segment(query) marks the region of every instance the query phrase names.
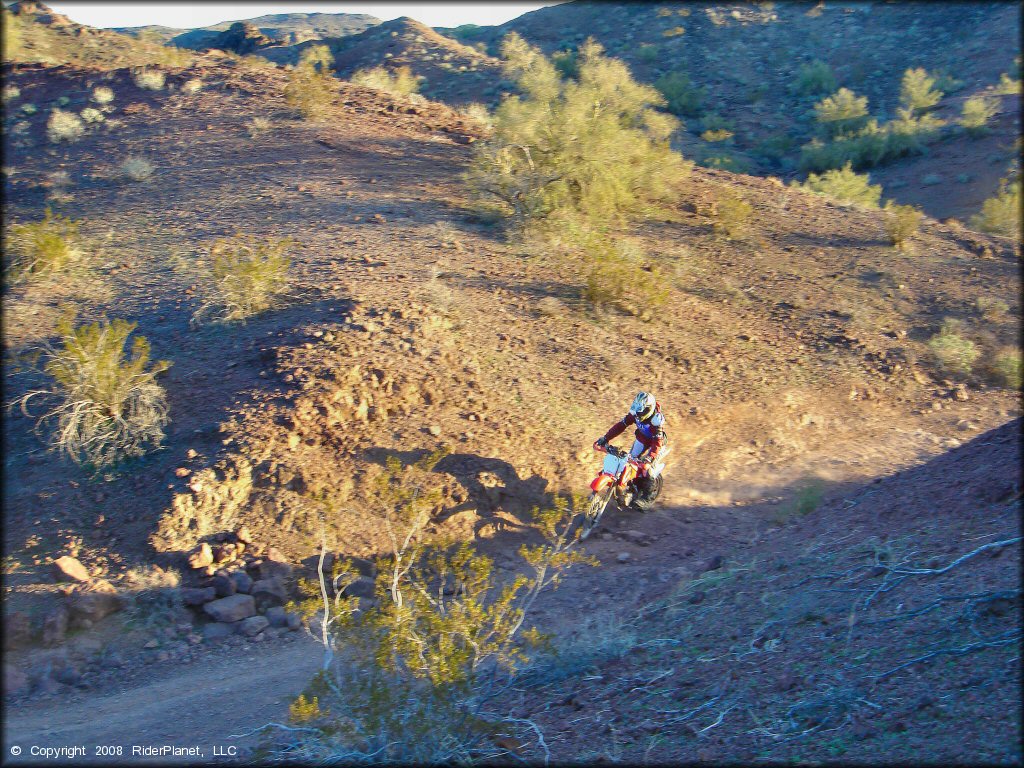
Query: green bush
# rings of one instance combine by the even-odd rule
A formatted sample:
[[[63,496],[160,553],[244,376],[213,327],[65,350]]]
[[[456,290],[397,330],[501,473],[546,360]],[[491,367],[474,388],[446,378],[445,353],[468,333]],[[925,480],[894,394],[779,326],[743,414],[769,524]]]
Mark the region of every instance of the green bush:
[[[826,93],[832,93],[836,90],[837,84],[832,68],[825,62],[817,59],[808,64],[802,65],[798,71],[796,80],[791,89],[799,95],[814,95]]]
[[[821,171],[840,168],[849,162],[855,171],[873,167],[900,157],[924,152],[927,144],[935,140],[943,122],[930,115],[915,117],[907,110],[899,110],[899,117],[880,127],[875,119],[870,119],[858,130],[837,135],[830,141],[813,140],[801,148],[800,169],[810,171]]]
[[[654,63],[657,61],[659,54],[659,49],[657,45],[648,43],[645,43],[640,45],[637,51],[637,58],[642,62],[649,65]]]
[[[821,175],[811,173],[801,186],[805,190],[837,200],[856,204],[871,208],[878,208],[882,191],[881,185],[870,185],[870,176],[857,174],[852,170],[851,163],[847,162],[841,169],[828,171]]]
[[[41,222],[10,225],[5,249],[10,275],[13,280],[33,278],[62,271],[80,260],[83,254],[79,232],[80,222],[54,213],[48,208]]]
[[[935,78],[930,76],[923,68],[907,69],[901,82],[900,99],[901,105],[915,114],[919,114],[932,108],[941,100],[943,93],[934,88]]]
[[[520,94],[505,99],[494,113],[494,133],[487,141],[479,142],[466,179],[478,197],[497,199],[520,229],[548,219],[587,219],[595,225],[618,224],[673,197],[687,167],[680,156],[671,150],[668,141],[678,121],[654,108],[665,103],[656,89],[634,82],[624,62],[604,57],[602,48],[591,39],[579,49],[579,81],[562,79],[549,59],[513,33],[506,37],[502,47],[507,75],[516,78]]]
[[[1022,367],[1022,358],[1020,349],[1008,346],[1002,348],[995,354],[991,366],[992,371],[996,379],[1005,387],[1016,390],[1020,390],[1022,385],[1022,375],[1024,375],[1024,367]]]
[[[336,94],[336,84],[330,73],[333,57],[327,45],[317,45],[304,49],[298,63],[289,74],[284,93],[287,104],[298,112],[304,119],[314,121],[325,119],[330,113]]]
[[[962,322],[947,318],[944,322],[939,332],[928,341],[928,347],[940,367],[944,371],[965,375],[969,375],[973,365],[980,353],[976,345],[969,339],[964,336]]]
[[[823,99],[814,105],[814,111],[818,122],[824,129],[829,137],[834,137],[855,132],[863,128],[868,123],[867,97],[858,96],[851,90],[841,87],[836,93]]]
[[[408,66],[400,66],[392,72],[382,66],[357,70],[350,78],[351,83],[384,91],[392,94],[406,96],[416,93],[420,87],[423,77],[414,75]]]
[[[989,121],[998,111],[998,102],[994,99],[987,98],[983,96],[975,96],[966,100],[963,105],[959,124],[972,135],[979,136],[987,132],[987,125]]]
[[[884,210],[887,215],[886,220],[886,230],[892,245],[901,251],[908,251],[910,247],[910,239],[918,230],[923,216],[922,212],[913,206],[896,204],[889,200],[886,204]]]
[[[727,191],[720,194],[716,202],[713,224],[715,231],[724,236],[729,240],[740,239],[746,234],[753,209],[749,203],[733,193]]]
[[[52,379],[48,388],[27,393],[20,401],[23,411],[28,415],[28,405],[33,398],[40,397],[47,402],[46,412],[38,419],[37,427],[54,423],[49,445],[79,463],[101,469],[127,457],[138,456],[161,443],[164,437],[163,428],[168,422],[168,410],[164,390],[156,381],[156,376],[171,367],[168,361],[159,361],[149,368],[149,346],[145,337],[135,336],[129,358],[125,353],[126,340],[136,327],[134,323],[118,320],[74,327],[70,317],[64,317],[58,323],[61,346],[44,345],[40,355],[46,360],[42,370]]]
[[[704,89],[694,86],[688,74],[682,71],[673,71],[659,78],[654,82],[654,86],[662,95],[665,100],[666,108],[674,114],[682,116],[695,116],[699,114],[704,94]]]
[[[205,278],[207,296],[203,303],[193,316],[193,323],[197,324],[211,320],[218,322],[242,320],[261,313],[277,305],[288,290],[290,261],[287,253],[293,243],[287,239],[264,241],[238,234],[234,238],[219,239],[211,247],[211,262]]]
[[[1005,236],[1019,239],[1021,232],[1020,226],[1021,210],[1021,181],[1017,179],[1011,183],[1004,179],[998,194],[984,202],[980,213],[971,217],[970,222],[971,226],[983,232]]]

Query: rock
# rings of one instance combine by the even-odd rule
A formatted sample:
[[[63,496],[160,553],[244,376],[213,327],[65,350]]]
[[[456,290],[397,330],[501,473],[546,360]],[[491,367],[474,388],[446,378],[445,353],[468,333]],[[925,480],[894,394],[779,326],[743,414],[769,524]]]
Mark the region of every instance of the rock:
[[[203,542],[189,555],[188,560],[189,566],[194,570],[204,569],[213,563],[213,553],[209,543]]]
[[[209,43],[210,47],[220,50],[233,52],[242,55],[250,54],[261,48],[273,44],[273,40],[265,35],[257,26],[247,21],[239,21],[232,24],[228,29],[221,32]]]
[[[39,676],[35,684],[35,692],[42,695],[55,695],[59,693],[64,689],[63,685],[53,678],[49,672],[45,672]]]
[[[620,533],[621,538],[629,542],[637,545],[647,547],[650,543],[650,539],[645,533],[634,530],[630,530]]]
[[[237,546],[232,542],[227,542],[220,545],[215,549],[213,554],[215,563],[222,564],[230,561],[236,558],[237,554]]]
[[[90,576],[88,571],[82,563],[74,557],[67,556],[63,556],[53,561],[56,578],[60,581],[67,581],[84,583],[90,581]]]
[[[295,631],[301,628],[302,624],[301,617],[295,613],[288,613],[286,616],[287,628],[291,631]]]
[[[248,545],[252,544],[254,539],[247,526],[243,525],[236,531],[235,535],[238,541],[242,542]]]
[[[631,554],[628,552],[621,552],[617,555],[616,559],[618,563],[624,563],[628,562],[631,558]]]
[[[252,596],[243,594],[236,594],[229,597],[224,597],[205,604],[204,611],[218,622],[235,622],[255,615],[256,611],[255,602]]]
[[[262,579],[254,582],[250,593],[255,602],[257,612],[264,613],[268,607],[285,605],[289,596],[281,578],[271,578],[269,579]]]
[[[961,420],[956,424],[957,430],[965,432],[969,431],[973,431],[976,429],[976,425],[971,422],[967,420]]]
[[[235,634],[238,628],[238,624],[234,623],[225,623],[215,622],[204,625],[202,629],[202,636],[205,641],[212,641],[224,639]]]
[[[262,560],[256,568],[256,572],[260,580],[265,579],[279,578],[285,580],[291,577],[293,570],[292,566],[288,563],[282,560],[275,559],[269,556]],[[272,547],[271,552],[277,552]]]
[[[703,570],[703,572],[718,570],[724,565],[724,557],[721,555],[714,555],[709,561]]]
[[[375,580],[365,576],[361,576],[351,584],[346,587],[343,591],[344,597],[356,597],[364,599],[373,599],[375,595]]]
[[[28,693],[30,689],[30,682],[28,677],[23,670],[11,664],[3,664],[3,697],[12,697],[24,695]]]
[[[375,562],[368,559],[355,556],[347,558],[361,575],[371,578],[375,578],[377,573],[377,567]]]
[[[83,621],[88,621],[95,623],[109,615],[123,610],[126,605],[126,600],[116,592],[111,584],[105,581],[99,581],[92,589],[76,591],[68,597],[67,606],[72,618],[76,625],[80,626]]]
[[[31,644],[32,636],[31,622],[28,615],[21,611],[15,611],[5,617],[3,622],[4,636],[4,650],[10,650]]]
[[[182,588],[180,592],[183,603],[188,606],[200,606],[215,599],[217,596],[215,587],[211,586],[202,588]]]
[[[237,571],[230,574],[230,578],[234,581],[236,587],[236,591],[240,593],[248,593],[251,591],[253,580],[248,574],[243,571]]]
[[[956,386],[952,392],[952,396],[954,400],[962,402],[969,400],[969,396],[966,385],[961,383]]]
[[[433,436],[440,436],[442,432],[441,426],[437,425],[431,425],[428,429],[429,433]]]
[[[688,602],[691,604],[698,604],[702,602],[706,597],[706,593],[702,591],[698,590],[689,598]]]
[[[271,606],[265,611],[265,616],[271,627],[286,627],[288,614],[282,606]]]
[[[253,616],[239,622],[239,632],[245,636],[252,637],[258,634],[268,627],[269,623],[266,617],[262,616]]]
[[[67,608],[63,603],[50,611],[44,618],[42,628],[42,643],[46,646],[53,646],[63,642],[66,636],[69,622],[69,613]]]
[[[216,593],[216,597],[228,597],[234,595],[237,591],[237,585],[233,579],[225,575],[216,575],[213,579],[212,587]]]

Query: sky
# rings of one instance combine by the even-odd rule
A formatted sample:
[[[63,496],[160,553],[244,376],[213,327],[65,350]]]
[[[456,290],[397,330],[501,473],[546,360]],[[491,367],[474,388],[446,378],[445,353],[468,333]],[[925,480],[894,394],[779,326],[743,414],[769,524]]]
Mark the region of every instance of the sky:
[[[95,27],[126,27],[156,25],[180,28],[204,27],[224,21],[242,20],[269,14],[288,13],[359,13],[371,15],[385,21],[406,15],[431,27],[455,27],[463,24],[496,25],[556,2],[342,2],[293,2],[286,0],[275,2],[204,2],[45,2],[49,7],[76,22]]]

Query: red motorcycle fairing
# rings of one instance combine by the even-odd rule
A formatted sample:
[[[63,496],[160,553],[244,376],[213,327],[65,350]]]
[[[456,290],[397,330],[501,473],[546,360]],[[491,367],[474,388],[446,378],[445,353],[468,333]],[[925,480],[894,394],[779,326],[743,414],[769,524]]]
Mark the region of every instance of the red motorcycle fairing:
[[[604,473],[600,473],[592,482],[590,486],[591,490],[596,493],[599,493],[613,483],[615,479],[614,476]]]

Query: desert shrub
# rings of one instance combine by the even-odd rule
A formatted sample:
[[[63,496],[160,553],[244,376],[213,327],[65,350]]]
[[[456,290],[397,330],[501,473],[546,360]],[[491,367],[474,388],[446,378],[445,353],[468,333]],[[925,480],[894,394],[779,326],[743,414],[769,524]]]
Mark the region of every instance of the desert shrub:
[[[118,168],[120,177],[139,182],[148,180],[152,175],[154,171],[154,164],[144,157],[132,155],[125,158],[120,164]]]
[[[520,229],[547,219],[580,218],[599,224],[616,224],[673,197],[687,167],[667,142],[677,123],[671,116],[654,110],[665,103],[656,89],[634,82],[624,62],[604,57],[602,47],[591,39],[581,47],[579,81],[563,80],[549,59],[514,33],[505,38],[502,49],[506,74],[517,79],[521,95],[506,98],[494,113],[495,130],[490,140],[479,142],[466,180],[481,199],[497,199]]]
[[[707,151],[699,153],[696,159],[698,164],[703,167],[725,170],[735,173],[746,174],[753,173],[754,165],[743,155],[731,152],[720,147],[716,147],[712,152]]]
[[[20,109],[24,114],[29,115],[35,114],[38,110],[35,104],[27,103],[22,105]]]
[[[200,78],[191,78],[182,84],[181,91],[187,94],[194,94],[200,91],[203,87],[204,83]]]
[[[998,322],[1004,319],[1009,311],[1009,305],[1004,301],[990,297],[984,296],[976,298],[975,303],[975,307],[978,313],[988,322]]]
[[[636,53],[637,57],[641,62],[649,65],[654,63],[658,60],[659,54],[659,49],[657,45],[648,43],[644,43],[639,46]]]
[[[1021,94],[1021,80],[1012,78],[1006,73],[1002,73],[999,81],[994,92],[998,95],[1008,95],[1010,96]]]
[[[336,94],[336,86],[330,73],[333,57],[326,45],[307,47],[303,52],[298,63],[289,74],[288,81],[284,91],[286,102],[306,120],[322,120],[328,115]]]
[[[728,191],[724,191],[717,197],[713,220],[714,231],[729,240],[740,239],[746,234],[753,209],[749,203],[737,195]]]
[[[85,133],[85,127],[81,118],[74,113],[65,111],[58,108],[52,111],[47,122],[47,135],[51,142],[56,143],[64,141],[73,142],[80,138]]]
[[[1020,390],[1022,386],[1022,376],[1024,376],[1024,367],[1020,350],[1014,347],[1007,346],[1000,349],[993,357],[990,367],[995,378],[1005,387],[1016,390]]]
[[[793,91],[800,95],[814,95],[835,92],[837,84],[832,68],[825,62],[817,59],[808,64],[802,65],[798,71],[796,80],[792,87]]]
[[[943,93],[933,88],[936,79],[931,76],[922,68],[907,69],[901,82],[900,97],[901,105],[915,114],[919,114],[932,108],[941,100]]]
[[[64,316],[58,323],[59,345],[42,344],[40,356],[44,361],[42,371],[51,379],[48,387],[27,393],[19,402],[27,416],[29,403],[37,397],[47,403],[45,412],[38,418],[37,429],[53,423],[49,442],[51,448],[64,454],[77,463],[100,469],[128,457],[139,456],[161,443],[164,437],[163,428],[168,422],[168,410],[164,391],[155,378],[171,366],[166,360],[149,365],[149,345],[145,337],[135,336],[128,356],[124,346],[137,325],[123,320],[74,326],[71,316]]]
[[[971,217],[970,222],[971,226],[980,231],[1019,239],[1021,232],[1021,181],[1018,179],[1012,182],[1004,179],[998,194],[984,202],[980,213]]]
[[[821,175],[811,173],[801,187],[807,191],[844,202],[853,203],[871,208],[878,208],[883,187],[879,185],[871,185],[869,174],[859,175],[852,170],[851,163],[847,162],[841,169],[828,171]]]
[[[987,123],[998,111],[998,104],[996,100],[982,96],[975,96],[966,100],[963,105],[959,124],[972,135],[981,135],[986,132]]]
[[[392,554],[380,562],[376,579],[376,604],[364,608],[359,598],[346,596],[345,590],[359,575],[351,563],[339,561],[316,581],[300,582],[305,599],[293,606],[313,625],[325,651],[323,668],[289,710],[294,727],[282,731],[282,742],[265,744],[271,756],[284,754],[303,762],[465,763],[509,756],[499,735],[518,737],[517,744],[525,742],[527,724],[495,708],[496,700],[488,693],[512,682],[534,649],[544,646],[546,638],[534,627],[524,627],[537,595],[576,564],[596,562],[574,550],[576,539],[569,535],[574,510],[566,499],[558,499],[550,509],[534,511],[534,526],[540,533],[540,543],[518,549],[527,570],[502,587],[496,583],[493,561],[469,544],[427,545],[424,534],[433,501],[439,497],[426,473],[443,453],[437,452],[406,468],[391,457],[379,483],[379,506],[391,532]],[[328,516],[338,505],[326,495],[321,501]]]
[[[667,109],[674,114],[682,116],[694,116],[699,113],[704,94],[703,89],[696,87],[692,82],[688,74],[677,70],[662,76],[654,82],[654,86],[664,98]]]
[[[677,37],[685,34],[685,28],[681,26],[677,26],[672,28],[664,30],[662,33],[663,36],[668,38]]]
[[[728,141],[732,139],[734,135],[733,132],[726,129],[718,129],[714,130],[706,130],[701,133],[701,139],[710,143]]]
[[[79,261],[84,256],[79,232],[80,222],[54,213],[47,208],[42,221],[30,223],[11,225],[8,231],[5,253],[11,278],[17,280],[36,277],[59,272]]]
[[[787,523],[796,518],[803,518],[817,510],[821,503],[824,495],[825,486],[822,480],[815,478],[803,483],[797,490],[794,496],[776,509],[773,515],[773,520],[780,525]]]
[[[854,170],[863,170],[903,156],[925,152],[927,144],[936,138],[944,122],[930,115],[915,117],[909,110],[901,109],[897,118],[880,127],[875,119],[869,119],[859,130],[838,134],[828,141],[814,139],[802,147],[799,165],[802,170],[819,171],[840,168],[849,162]]]
[[[962,322],[947,317],[943,323],[939,332],[930,338],[927,345],[937,363],[943,371],[966,375],[970,374],[973,365],[980,353],[976,345],[964,335]]]
[[[98,86],[93,89],[91,97],[93,101],[102,106],[111,103],[115,97],[114,91],[110,88],[106,86]]]
[[[814,105],[814,111],[818,122],[824,129],[829,137],[834,137],[855,132],[863,128],[868,123],[867,97],[857,95],[851,90],[841,87],[836,93],[823,99]]]
[[[272,121],[265,117],[258,116],[251,119],[246,125],[246,131],[251,138],[255,138],[270,131],[272,127]]]
[[[2,100],[5,105],[10,102],[20,97],[21,92],[19,88],[9,83],[8,85],[4,86],[2,92]]]
[[[932,115],[926,114],[916,117],[912,109],[902,108],[897,111],[897,118],[885,124],[885,149],[882,159],[891,160],[908,155],[919,154],[925,151],[926,145],[936,139],[940,129],[945,123]]]
[[[470,103],[458,110],[463,117],[476,123],[486,131],[491,131],[494,126],[493,119],[491,114],[485,105],[478,103]]]
[[[579,62],[578,51],[574,49],[553,52],[551,59],[555,67],[563,78],[577,79],[579,72]]]
[[[198,324],[211,320],[217,322],[242,320],[261,313],[277,305],[288,290],[290,261],[288,254],[292,242],[287,239],[262,241],[257,238],[239,234],[233,237],[218,240],[211,246],[208,272],[204,277],[206,297],[203,303],[193,316],[193,322]]]
[[[164,88],[166,77],[162,71],[144,67],[137,70],[133,73],[133,78],[136,85],[141,88],[147,90],[159,91]]]
[[[397,67],[393,72],[382,66],[372,68],[356,70],[350,78],[351,83],[384,91],[396,95],[407,96],[418,92],[423,77],[414,75],[408,66]]]
[[[104,114],[99,110],[91,107],[85,107],[79,114],[83,121],[88,124],[103,122],[105,118]]]
[[[886,214],[886,231],[893,246],[902,251],[909,250],[909,240],[918,230],[923,215],[921,211],[910,205],[902,205],[894,203],[890,200],[886,202],[884,210]]]

